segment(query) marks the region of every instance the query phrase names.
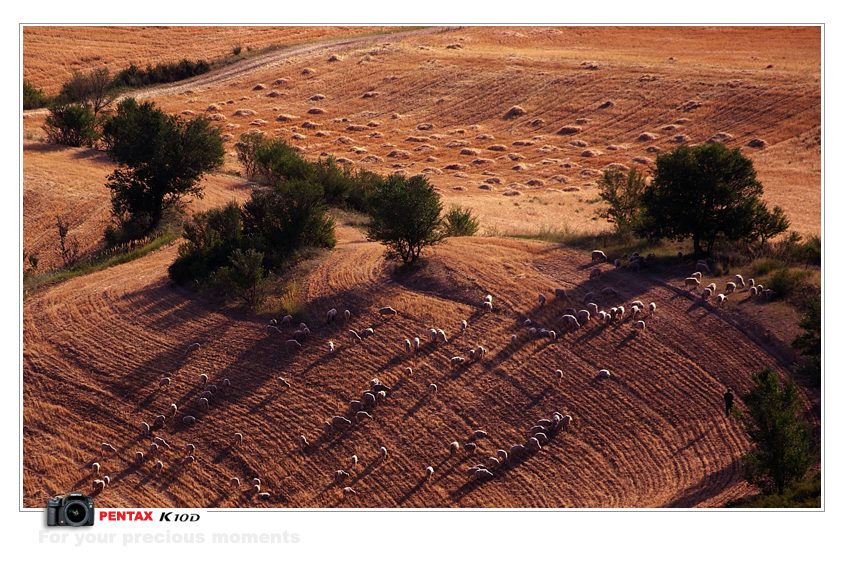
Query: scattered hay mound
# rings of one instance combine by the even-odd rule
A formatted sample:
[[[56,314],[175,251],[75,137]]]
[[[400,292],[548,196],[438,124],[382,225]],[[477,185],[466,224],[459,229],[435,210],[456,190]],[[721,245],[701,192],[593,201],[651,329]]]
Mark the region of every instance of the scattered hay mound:
[[[316,73],[316,70],[310,67],[302,69],[301,74],[307,76],[312,75]]]
[[[661,150],[661,148],[657,146],[653,145],[646,148],[645,151],[651,153],[659,153]]]
[[[569,181],[567,177],[563,175],[555,175],[550,178],[550,180],[557,182],[561,184],[565,184]]]
[[[196,115],[194,114],[196,113],[192,110],[189,109],[181,111],[181,115],[188,116]]]
[[[333,62],[337,62],[342,60],[342,58],[336,54],[332,54],[328,57],[327,61],[331,63]]]
[[[209,119],[212,121],[224,121],[227,119],[225,115],[220,113],[210,114]]]
[[[766,146],[766,141],[762,139],[757,138],[750,140],[746,145],[752,148],[762,148]]]
[[[413,151],[421,153],[430,152],[436,150],[436,147],[428,144],[422,144],[422,145],[415,147]]]
[[[454,191],[464,191],[466,187],[462,186],[453,186],[451,189]]]
[[[534,127],[540,127],[544,125],[545,121],[539,117],[528,122],[528,125]]]
[[[252,87],[253,92],[254,91],[260,91],[265,89],[267,87],[263,84],[259,83]]]
[[[306,121],[301,124],[302,128],[309,129],[315,129],[319,127],[319,124],[310,121]]]
[[[683,125],[689,122],[689,119],[685,118],[680,118],[676,120],[675,119],[674,124]]]
[[[581,170],[580,175],[584,177],[594,177],[599,176],[603,173],[599,170],[589,169],[585,169]]]
[[[526,158],[522,155],[517,153],[510,153],[506,155],[509,160],[514,161],[519,161],[524,159]]]
[[[620,163],[610,163],[603,168],[606,170],[617,170],[626,171],[630,168],[624,164]]]
[[[490,146],[487,149],[491,151],[502,152],[506,151],[508,147],[502,144],[495,144]]]
[[[690,139],[687,135],[683,134],[677,134],[668,140],[671,143],[676,143],[680,144],[689,142],[691,140]]]
[[[514,171],[520,172],[528,170],[529,166],[526,164],[517,164],[512,167],[513,172]]]
[[[297,119],[297,117],[293,115],[287,114],[279,114],[276,118],[277,121],[282,122],[289,122]]]
[[[583,148],[587,148],[588,144],[586,141],[580,140],[576,139],[578,140],[573,140],[569,142],[570,145],[576,147]]]
[[[234,111],[233,116],[238,117],[242,117],[253,116],[257,114],[255,110],[249,109],[238,109]]]
[[[305,135],[298,133],[296,133],[292,135],[291,138],[295,140],[305,140],[307,137]]]
[[[485,158],[475,158],[471,163],[475,165],[482,165],[491,164],[495,163],[495,161],[491,159]]]
[[[228,142],[234,140],[234,135],[230,133],[224,133],[226,134],[222,134],[221,138],[223,142]]]
[[[655,75],[651,74],[645,74],[639,78],[639,81],[644,82],[651,82],[659,80],[657,79],[659,78]]]
[[[272,90],[265,95],[268,97],[274,98],[282,96],[280,92],[276,90]]]
[[[579,187],[575,186],[569,186],[562,189],[563,192],[580,192],[581,190]]]
[[[339,157],[335,159],[335,163],[342,164],[353,165],[354,161],[345,157]]]
[[[484,190],[492,190],[493,188],[491,185],[483,183],[478,186],[479,189]]]
[[[325,95],[318,93],[313,95],[308,99],[311,101],[320,101],[325,99],[326,97]]]
[[[442,170],[438,168],[434,167],[427,167],[422,170],[422,173],[437,174],[442,174]]]
[[[682,111],[687,112],[694,110],[702,106],[701,102],[694,100],[690,100],[680,105],[677,109]]]
[[[586,157],[596,157],[602,154],[599,150],[593,149],[587,149],[582,152],[581,156]]]
[[[282,77],[275,80],[273,83],[274,86],[280,86],[288,84],[290,81],[290,79],[286,77]]]
[[[491,184],[502,184],[502,180],[500,178],[496,177],[492,177],[485,179],[484,183],[485,182]]]
[[[711,136],[708,140],[708,142],[725,142],[729,141],[733,139],[732,135],[726,132],[718,132]]]
[[[467,142],[463,140],[452,140],[446,144],[446,147],[451,148],[455,148],[464,147],[468,145],[468,142]]]
[[[383,159],[378,156],[374,155],[367,155],[361,159],[361,162],[370,163],[381,163]]]
[[[521,195],[521,191],[515,190],[510,189],[503,192],[502,195],[507,196],[516,196]]]
[[[432,130],[434,126],[432,123],[421,123],[416,126],[416,129],[420,131],[425,131]]]
[[[481,133],[483,134],[478,134],[475,138],[478,140],[493,140],[495,139],[493,135],[485,133]]]
[[[423,142],[427,142],[431,139],[430,138],[425,136],[410,136],[405,139],[405,141],[410,142],[414,142],[418,143]]]
[[[655,140],[658,138],[658,135],[650,132],[643,132],[637,137],[637,141],[642,142],[647,142]]]
[[[353,142],[353,139],[350,138],[345,136],[341,136],[337,138],[336,143],[341,144],[349,144]]]
[[[534,141],[524,140],[517,140],[513,142],[512,143],[513,146],[530,146],[534,145]]]
[[[634,157],[632,160],[633,162],[644,165],[648,165],[652,162],[649,158],[643,157]]]
[[[263,126],[267,124],[267,121],[262,119],[255,119],[249,123],[249,125],[256,126]]]
[[[503,119],[508,120],[516,118],[525,115],[526,113],[525,109],[520,106],[516,105],[513,106],[504,114]]]
[[[598,109],[602,110],[603,109],[607,109],[612,107],[615,105],[614,102],[609,100],[604,102],[598,106]]]
[[[471,156],[477,156],[479,155],[479,151],[475,149],[471,148],[462,148],[459,153],[460,155]]]
[[[218,105],[214,104],[210,104],[206,109],[207,112],[217,112],[221,110],[221,109]]]
[[[410,156],[409,152],[402,150],[398,149],[394,149],[387,154],[387,157],[391,158],[400,159],[408,159]]]
[[[380,122],[372,120],[367,123],[367,126],[372,128],[380,126]]]
[[[318,107],[314,107],[307,110],[307,114],[315,115],[324,114],[325,110],[321,108]]]
[[[458,43],[454,43],[446,46],[447,49],[461,49],[463,48],[462,44]]]
[[[531,179],[526,182],[527,187],[528,186],[533,187],[542,187],[546,184],[543,180],[537,179]]]
[[[453,164],[449,164],[444,167],[445,170],[463,170],[467,168],[466,164],[454,163]]]
[[[562,135],[572,135],[580,133],[583,129],[579,126],[566,125],[561,128],[557,131],[557,134]]]
[[[365,92],[362,96],[363,99],[371,99],[376,97],[380,95],[380,93],[376,91],[367,91],[369,92]]]
[[[586,118],[579,118],[575,120],[575,123],[578,125],[585,125],[589,123],[590,121],[590,119]]]
[[[329,131],[323,130],[319,130],[321,131],[317,131],[315,134],[316,137],[325,137],[330,136],[331,132]]]
[[[593,62],[585,61],[580,64],[580,67],[589,70],[598,70],[600,67],[597,63]]]

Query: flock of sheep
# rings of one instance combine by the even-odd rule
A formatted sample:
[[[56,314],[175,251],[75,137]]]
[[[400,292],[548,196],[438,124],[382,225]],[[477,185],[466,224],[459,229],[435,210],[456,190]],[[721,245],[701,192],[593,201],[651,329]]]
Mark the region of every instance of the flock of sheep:
[[[554,325],[540,326],[528,317],[520,323],[525,333],[512,334],[510,343],[517,343],[520,338],[532,339],[545,338],[555,342],[565,333],[575,331],[590,323],[617,324],[629,323],[637,335],[646,330],[646,321],[656,315],[657,303],[637,300],[601,309],[596,300],[605,299],[617,300],[620,294],[611,286],[589,292],[581,298],[575,298],[562,288],[555,288],[554,299],[561,303],[556,316],[550,320]],[[153,463],[154,472],[161,473],[165,467],[163,454],[175,455],[175,461],[181,466],[197,462],[197,450],[194,444],[186,443],[180,455],[164,437],[163,428],[181,414],[180,423],[188,427],[195,424],[204,412],[211,410],[216,400],[232,385],[226,378],[217,387],[204,372],[197,377],[201,391],[183,416],[175,403],[170,403],[169,414],[157,414],[150,423],[140,422],[140,435],[149,439],[147,451],[135,451],[134,466]],[[555,412],[549,418],[541,418],[529,430],[524,443],[493,449],[492,454],[467,467],[466,472],[470,483],[487,481],[536,453],[558,433],[569,430],[573,421],[572,415]],[[324,423],[322,441],[343,435],[375,418],[378,410],[397,389],[374,377],[357,397],[349,402],[344,412],[329,417]],[[279,322],[272,320],[266,328],[269,334],[282,336],[289,347],[302,348],[311,336],[311,329],[302,321],[288,338],[284,330],[293,330],[293,317],[288,315]],[[419,334],[402,339],[400,347],[407,360],[428,346],[435,349],[449,340],[443,328],[431,327],[425,343]],[[448,447],[451,458],[462,452],[470,456],[478,451],[478,442],[490,436],[485,430],[475,430],[466,440],[452,440]],[[719,306],[726,304],[727,295],[747,287],[741,275],[737,275],[733,281],[726,284],[724,292],[716,294],[716,283],[710,283],[702,292],[702,300],[714,299]],[[345,466],[334,471],[331,480],[347,496],[358,493],[353,487],[346,485],[360,459],[355,453]],[[483,361],[489,352],[484,345],[476,345],[461,354],[450,357],[449,364],[454,370],[465,364]],[[110,484],[109,475],[100,477],[101,463],[93,462],[92,469],[94,491],[102,491]],[[684,280],[684,286],[691,291],[700,288],[703,271],[708,271],[705,262],[699,262],[697,272]],[[357,344],[374,335],[374,327],[357,330],[347,327],[350,344]],[[253,478],[248,491],[259,499],[271,499],[271,494],[258,478]],[[352,315],[347,308],[341,315],[335,307],[326,313],[325,324],[331,324],[342,318],[349,325]],[[319,448],[300,433],[298,441],[301,452],[306,458]],[[768,297],[770,292],[750,279],[747,284],[750,296],[761,294]],[[480,304],[481,310],[494,311],[494,298],[489,293]],[[609,261],[601,250],[595,250],[590,257],[593,264]],[[431,479],[436,472],[431,464],[422,470],[421,481]],[[383,318],[399,314],[394,308],[387,306],[377,310]],[[244,442],[243,434],[235,431],[231,436],[231,448]],[[593,377],[598,380],[612,378],[610,370],[600,369]],[[163,391],[171,386],[171,377],[165,374],[158,383]],[[111,443],[102,442],[102,453],[111,454],[118,452]],[[547,305],[549,297],[539,292],[537,300],[539,310]],[[404,366],[401,371],[407,380],[414,376],[413,366]],[[469,329],[468,320],[460,320],[457,330],[464,335]],[[241,487],[240,478],[230,477],[226,484],[232,488]],[[439,384],[429,382],[426,394],[436,394]],[[649,262],[653,256],[642,258],[635,253],[630,262]],[[388,457],[388,448],[380,445],[379,456],[384,459]],[[199,342],[188,346],[187,354],[201,348]],[[278,384],[291,389],[290,382],[279,376]],[[589,276],[592,280],[600,277],[599,268],[594,268]],[[554,372],[557,379],[564,378],[564,371],[558,367]],[[335,353],[337,345],[329,340],[328,353]],[[581,306],[570,306],[580,301]]]
[[[720,307],[725,306],[728,300],[728,295],[747,288],[749,298],[761,296],[767,299],[772,299],[775,295],[773,290],[766,288],[761,284],[756,284],[752,277],[746,282],[741,274],[736,274],[733,281],[726,282],[723,292],[717,294],[717,285],[713,282],[709,283],[701,292],[700,297],[703,301],[707,301],[713,298],[713,302]],[[696,267],[696,271],[690,276],[684,279],[684,287],[691,292],[701,288],[701,283],[702,273],[711,273],[705,261],[698,261]]]

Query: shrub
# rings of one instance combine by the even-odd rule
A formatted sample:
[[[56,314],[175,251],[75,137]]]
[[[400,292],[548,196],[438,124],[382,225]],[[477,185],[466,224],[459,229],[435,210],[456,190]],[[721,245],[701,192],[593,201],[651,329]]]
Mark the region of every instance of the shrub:
[[[473,236],[479,231],[479,221],[473,214],[471,209],[453,205],[443,218],[443,232],[445,236],[453,237],[458,236]]]
[[[821,313],[821,293],[816,293],[806,300],[803,313],[799,325],[804,332],[793,340],[793,347],[800,352],[803,357],[799,370],[801,374],[811,386],[818,387],[821,383],[821,324],[822,320]]]
[[[242,46],[238,45],[232,48],[232,54],[235,56],[241,55],[240,54],[242,50]]]
[[[772,290],[777,298],[786,298],[793,294],[805,283],[807,274],[802,270],[794,270],[790,268],[781,268],[775,272],[767,283],[767,287]]]
[[[637,221],[641,196],[646,186],[643,174],[634,169],[626,171],[612,168],[604,172],[599,182],[599,195],[602,200],[607,203],[609,207],[599,210],[598,215],[613,223],[617,234],[623,236],[630,236]]]
[[[110,86],[115,89],[132,88],[157,84],[174,82],[206,73],[211,70],[211,64],[205,60],[192,61],[183,58],[180,62],[160,63],[154,66],[148,65],[143,69],[133,64],[122,70],[115,75]]]
[[[256,166],[258,148],[266,142],[263,133],[258,132],[241,134],[239,141],[233,145],[237,155],[238,160],[243,166],[245,178],[252,179],[256,176],[257,164]]]
[[[78,261],[79,257],[79,244],[78,239],[69,236],[69,224],[60,216],[56,216],[56,226],[59,239],[59,246],[58,250],[65,267],[70,267]]]
[[[253,249],[243,250],[238,248],[233,251],[229,258],[229,265],[220,268],[214,273],[213,280],[221,294],[236,297],[243,301],[246,306],[254,308],[263,300],[266,281],[266,272],[263,266],[264,254]]]
[[[387,247],[387,257],[399,257],[404,264],[413,264],[420,256],[422,249],[440,242],[444,237],[441,230],[441,216],[442,204],[439,195],[423,175],[407,178],[401,175],[392,175],[375,191],[371,199],[371,220],[368,231],[369,240],[381,242]]]
[[[34,109],[46,107],[50,104],[50,98],[41,90],[35,87],[30,83],[24,79],[22,93],[22,104],[24,110]]]
[[[241,246],[243,238],[243,227],[241,209],[235,202],[230,202],[226,206],[195,214],[184,226],[183,236],[185,241],[179,248],[179,256],[169,268],[170,277],[178,283],[185,284],[194,281],[200,285],[211,276],[215,270],[229,263],[231,253]]]
[[[222,165],[224,150],[219,130],[202,116],[186,121],[174,115],[167,115],[151,102],[139,104],[133,99],[125,99],[118,107],[117,114],[105,122],[104,139],[108,153],[121,165],[108,178],[108,186],[112,192],[112,212],[126,231],[131,232],[131,237],[141,237],[159,225],[164,210],[177,204],[185,196],[201,196],[200,181],[204,173]]]
[[[802,408],[797,389],[791,381],[781,384],[776,373],[768,368],[752,375],[756,387],[743,398],[749,415],[744,418],[748,434],[755,447],[744,457],[746,479],[766,493],[776,492],[781,494],[794,483],[802,479],[809,467],[813,457],[809,430],[801,412]]]
[[[335,244],[334,222],[328,213],[323,191],[318,184],[301,180],[283,181],[272,189],[255,190],[242,208],[245,233],[254,247],[265,254],[266,264],[269,269],[276,269],[294,252],[305,247],[323,247],[332,248]]]
[[[50,142],[58,144],[76,147],[91,146],[99,137],[95,115],[87,106],[79,104],[56,105],[49,109],[49,114],[45,122],[44,129]]]
[[[265,140],[257,145],[254,153],[255,175],[258,179],[274,186],[284,180],[309,180],[313,174],[311,164],[298,154],[296,150],[281,140]]]
[[[695,255],[712,253],[717,238],[763,243],[787,229],[789,223],[780,209],[769,210],[761,198],[763,190],[750,159],[744,157],[738,148],[730,149],[719,143],[709,143],[693,147],[682,145],[671,152],[657,156],[654,179],[641,196],[641,218],[634,228],[637,233],[649,238],[679,240],[692,237]]]

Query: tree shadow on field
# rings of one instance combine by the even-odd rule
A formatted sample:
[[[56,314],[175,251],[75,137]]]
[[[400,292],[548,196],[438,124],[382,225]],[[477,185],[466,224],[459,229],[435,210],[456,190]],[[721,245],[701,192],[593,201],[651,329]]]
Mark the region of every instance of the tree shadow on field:
[[[682,494],[670,502],[664,505],[665,508],[691,508],[696,506],[712,495],[721,492],[733,479],[739,475],[740,465],[737,460],[733,460],[731,463],[719,470],[710,473],[697,483],[684,491]]]

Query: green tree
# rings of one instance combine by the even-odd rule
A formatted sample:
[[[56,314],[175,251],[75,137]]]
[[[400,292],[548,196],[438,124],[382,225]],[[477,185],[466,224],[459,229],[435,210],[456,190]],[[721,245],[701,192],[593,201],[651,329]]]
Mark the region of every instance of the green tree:
[[[608,206],[599,210],[598,215],[614,224],[616,232],[621,235],[627,236],[631,234],[637,221],[640,204],[640,199],[646,187],[645,176],[635,169],[625,170],[611,168],[604,172],[598,183],[600,189],[599,196]]]
[[[121,165],[108,178],[107,185],[112,191],[112,210],[129,238],[140,237],[152,231],[159,223],[166,208],[176,204],[186,196],[202,196],[200,181],[205,173],[222,165],[224,151],[220,131],[202,116],[186,121],[174,115],[166,114],[149,101],[139,105],[133,98],[119,103],[117,114],[105,123],[103,137],[108,153]]]
[[[763,187],[758,180],[751,160],[742,155],[738,148],[730,149],[720,143],[709,143],[692,147],[682,145],[671,152],[657,156],[654,180],[641,196],[641,218],[636,227],[637,233],[645,237],[678,240],[692,237],[695,255],[710,254],[718,238],[753,241],[759,239],[767,240],[785,230],[788,224],[780,210],[770,212],[761,199]]]
[[[179,246],[179,256],[169,268],[170,277],[175,281],[182,284],[194,281],[200,284],[206,280],[214,271],[228,263],[231,253],[242,246],[244,240],[241,208],[236,202],[229,202],[226,206],[194,214],[191,219],[184,223],[183,237],[186,241]]]
[[[64,83],[59,94],[59,99],[65,102],[86,104],[93,112],[97,116],[101,110],[111,104],[116,96],[111,77],[107,68],[101,67],[88,73],[75,72],[71,78]]]
[[[465,236],[473,236],[479,231],[479,221],[473,214],[472,209],[459,206],[453,206],[448,210],[443,219],[443,234],[448,237]]]
[[[423,175],[407,178],[401,175],[392,175],[372,194],[370,211],[371,219],[368,231],[368,239],[383,243],[387,248],[387,255],[391,257],[400,257],[404,264],[414,264],[419,257],[423,248],[440,242],[443,238],[441,213],[443,206],[439,195]]]
[[[821,297],[820,293],[807,299],[802,317],[799,323],[800,328],[805,331],[793,340],[793,347],[803,355],[805,360],[801,370],[812,386],[819,386],[821,382],[821,357],[822,353],[821,344]]]
[[[55,105],[50,108],[44,127],[48,140],[53,143],[75,147],[90,146],[99,138],[96,119],[91,109],[84,105],[78,104],[68,104],[66,105]]]
[[[271,189],[260,189],[253,192],[251,197],[242,207],[245,234],[254,247],[265,254],[266,264],[269,269],[276,269],[296,250],[306,247],[321,247],[332,248],[336,243],[333,218],[329,215],[322,188],[317,183],[301,180],[286,180]]]
[[[26,110],[47,107],[50,103],[50,99],[42,90],[35,87],[28,81],[24,80],[22,89],[23,109]]]
[[[776,373],[769,368],[751,375],[756,387],[743,397],[749,417],[744,418],[748,434],[755,447],[744,457],[745,474],[748,481],[767,493],[776,492],[781,495],[787,487],[803,478],[813,458],[809,428],[802,415],[802,406],[795,383],[788,381],[782,385]]]
[[[243,166],[244,172],[244,176],[249,179],[255,178],[257,168],[256,161],[257,152],[260,146],[265,145],[265,138],[263,132],[242,133],[238,142],[233,145],[237,154],[238,160]]]

